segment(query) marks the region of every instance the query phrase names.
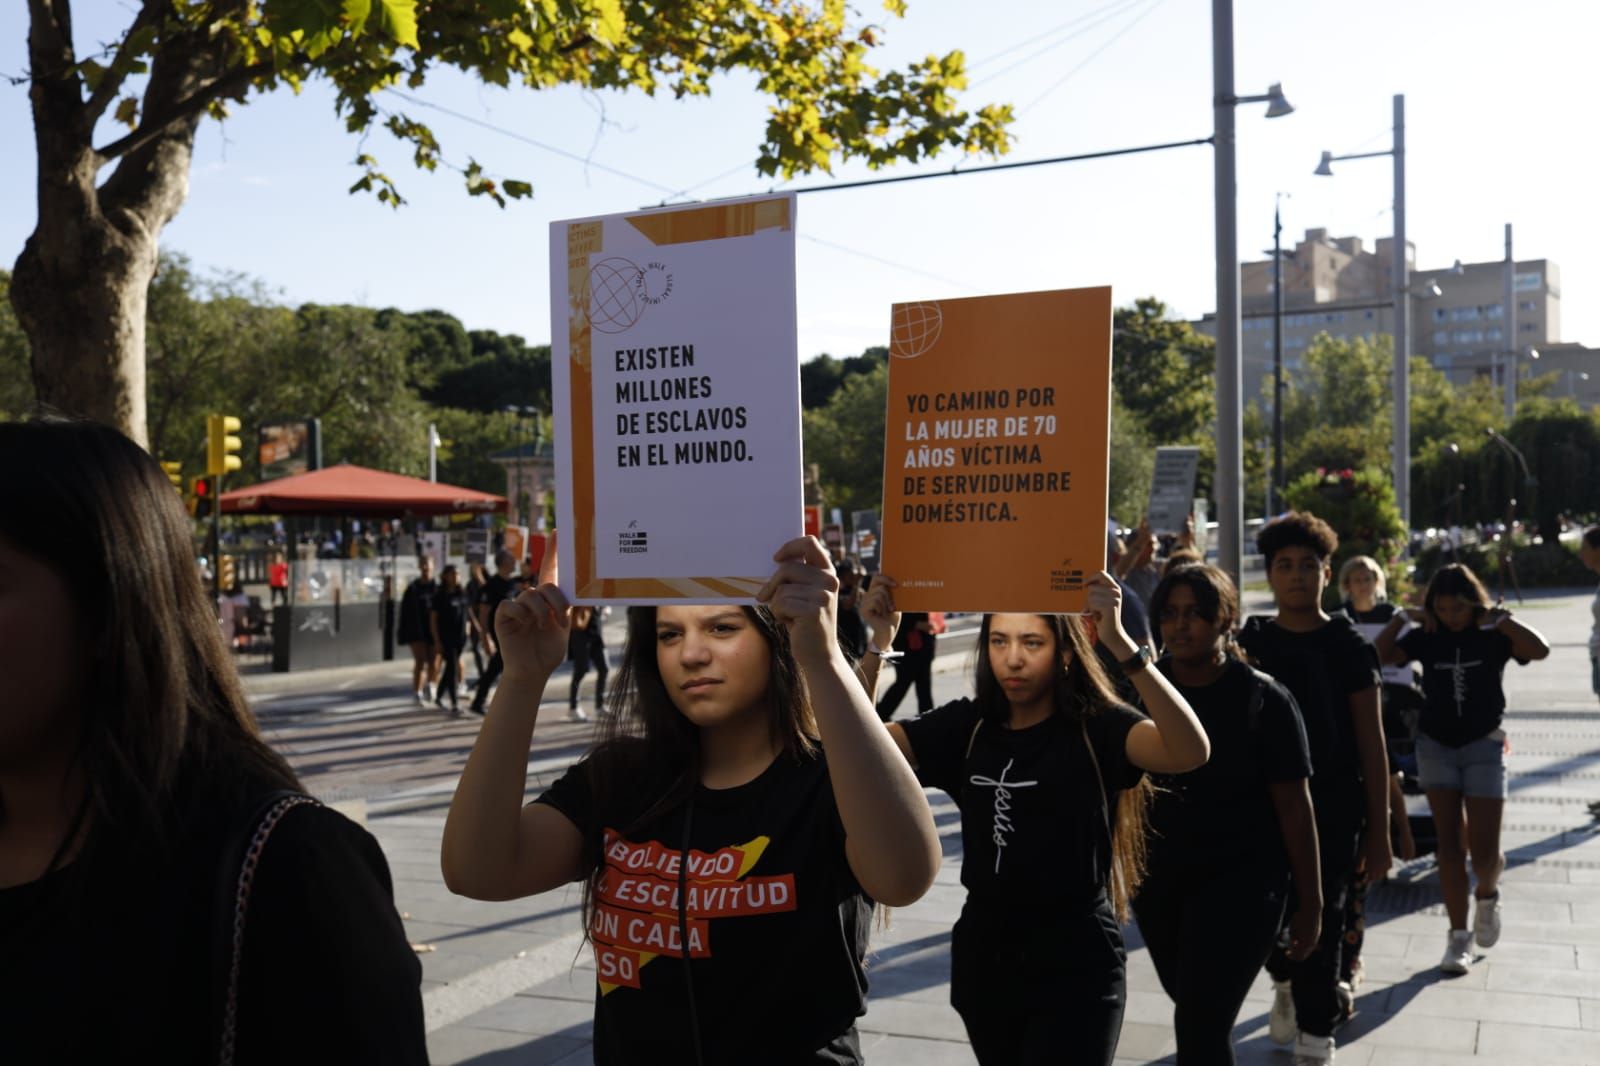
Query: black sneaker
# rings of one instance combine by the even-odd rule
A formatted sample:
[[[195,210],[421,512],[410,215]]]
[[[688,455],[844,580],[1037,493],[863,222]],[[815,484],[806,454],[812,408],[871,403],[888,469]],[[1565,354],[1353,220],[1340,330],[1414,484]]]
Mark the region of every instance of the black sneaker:
[[[485,716],[486,713],[484,707],[476,703],[469,706],[471,713],[481,716]]]

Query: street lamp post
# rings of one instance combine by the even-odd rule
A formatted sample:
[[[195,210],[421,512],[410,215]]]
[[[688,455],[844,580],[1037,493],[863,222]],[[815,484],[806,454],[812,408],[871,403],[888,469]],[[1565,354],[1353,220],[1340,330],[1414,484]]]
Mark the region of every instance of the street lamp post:
[[[1284,310],[1283,276],[1281,238],[1282,230],[1280,208],[1282,194],[1275,200],[1273,257],[1274,269],[1274,331],[1273,454],[1272,479],[1268,494],[1268,513],[1275,514],[1281,510],[1281,496],[1284,490],[1284,451],[1282,406],[1284,397],[1282,321]]]
[[[1279,117],[1293,112],[1277,83],[1265,94],[1241,97],[1234,94],[1233,0],[1212,0],[1213,68],[1215,241],[1216,245],[1216,411],[1217,453],[1214,487],[1218,508],[1218,565],[1237,582],[1242,570],[1243,518],[1241,316],[1237,238],[1235,106],[1244,102],[1268,102],[1267,118]]]
[[[527,519],[527,510],[523,489],[523,471],[527,456],[528,431],[526,419],[530,416],[537,416],[537,410],[534,406],[518,405],[505,405],[504,410],[517,416],[516,493],[516,512],[520,525],[529,526]]]
[[[1332,176],[1331,162],[1391,155],[1394,169],[1394,220],[1392,282],[1394,329],[1392,477],[1397,501],[1408,535],[1411,528],[1409,418],[1410,293],[1406,230],[1404,94],[1396,94],[1393,99],[1393,146],[1390,150],[1336,156],[1325,150],[1314,173],[1320,176]]]

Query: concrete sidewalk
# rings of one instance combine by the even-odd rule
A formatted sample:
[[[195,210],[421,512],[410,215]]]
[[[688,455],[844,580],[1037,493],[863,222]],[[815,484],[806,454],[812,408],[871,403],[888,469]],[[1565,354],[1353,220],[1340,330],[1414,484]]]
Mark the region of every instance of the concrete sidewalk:
[[[1505,934],[1463,978],[1444,979],[1436,972],[1447,929],[1431,859],[1411,863],[1369,896],[1364,983],[1355,1020],[1339,1036],[1340,1066],[1460,1066],[1499,1062],[1600,1064],[1600,837],[1586,804],[1600,798],[1600,713],[1588,687],[1588,594],[1532,599],[1517,612],[1556,645],[1549,661],[1508,671],[1511,795],[1505,813]],[[453,896],[442,886],[437,863],[444,812],[477,727],[477,719],[450,720],[410,706],[403,671],[396,682],[379,678],[314,698],[315,707],[284,693],[261,693],[263,720],[273,741],[287,752],[314,792],[365,802],[369,825],[390,859],[400,909],[423,961],[430,1048],[435,1063],[588,1064],[594,981],[592,956],[580,947],[576,885],[535,900],[484,904]],[[961,906],[959,818],[947,796],[929,793],[945,846],[945,863],[934,887],[918,904],[894,911],[888,928],[875,931],[869,966],[873,998],[860,1027],[869,1061],[876,1064],[972,1063],[960,1020],[948,1006],[949,933]],[[1118,1063],[1169,1062],[1173,1051],[1170,1007],[1135,929],[1129,929],[1129,993]],[[592,726],[564,723],[565,688],[556,684],[557,700],[546,703],[530,758],[530,799],[587,748]],[[1264,1034],[1271,987],[1263,975],[1244,1006],[1236,1032],[1240,1063],[1288,1064]],[[934,683],[940,702],[967,692],[966,654],[942,655]]]

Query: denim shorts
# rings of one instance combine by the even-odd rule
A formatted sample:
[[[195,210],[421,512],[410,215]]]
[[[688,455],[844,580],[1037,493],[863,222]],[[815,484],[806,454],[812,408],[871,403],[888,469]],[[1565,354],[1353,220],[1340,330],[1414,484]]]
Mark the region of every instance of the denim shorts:
[[[1424,790],[1452,790],[1469,797],[1505,799],[1507,795],[1506,772],[1504,758],[1504,734],[1497,730],[1491,734],[1458,748],[1443,744],[1424,734],[1418,733],[1416,745],[1420,784]]]

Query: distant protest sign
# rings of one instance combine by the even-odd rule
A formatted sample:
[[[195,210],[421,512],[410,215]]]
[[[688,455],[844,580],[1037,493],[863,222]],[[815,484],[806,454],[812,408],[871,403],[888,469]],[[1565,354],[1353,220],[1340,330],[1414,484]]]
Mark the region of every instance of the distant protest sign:
[[[853,552],[867,573],[874,573],[878,572],[879,550],[879,514],[872,510],[852,512]]]
[[[551,232],[553,372],[562,589],[580,603],[750,602],[774,569],[772,553],[801,532],[802,481],[795,291],[795,198],[786,194],[553,223]]]
[[[1111,341],[1111,290],[1091,288],[900,304],[893,308],[881,542],[881,570],[896,580],[896,607],[910,611],[1082,612],[1086,606],[1085,582],[1105,565]]]
[[[1148,507],[1146,513],[1151,531],[1158,535],[1181,533],[1194,504],[1194,492],[1200,452],[1196,447],[1157,447],[1156,456]]]

